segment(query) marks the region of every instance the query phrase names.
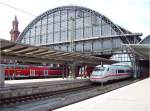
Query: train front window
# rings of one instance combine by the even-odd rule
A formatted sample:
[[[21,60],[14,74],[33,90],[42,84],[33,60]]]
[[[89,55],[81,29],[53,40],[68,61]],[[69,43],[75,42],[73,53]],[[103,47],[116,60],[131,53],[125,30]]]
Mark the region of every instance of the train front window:
[[[96,71],[104,71],[105,69],[105,67],[97,67],[93,70]]]

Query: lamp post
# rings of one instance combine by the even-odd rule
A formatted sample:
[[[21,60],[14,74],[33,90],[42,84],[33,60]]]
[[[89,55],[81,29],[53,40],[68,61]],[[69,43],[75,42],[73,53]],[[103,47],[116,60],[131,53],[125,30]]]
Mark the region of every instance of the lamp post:
[[[71,39],[70,44],[71,52],[74,52],[75,50],[74,46],[75,34],[75,18],[72,17],[70,18],[71,22]],[[75,71],[76,67],[74,61],[71,65],[70,63],[70,68],[68,69],[70,69],[69,73],[69,77],[70,79],[74,79],[75,77]]]
[[[75,18],[72,17],[70,18],[71,22],[71,43],[70,41],[71,52],[72,52],[76,51],[74,50],[74,46],[75,34]]]

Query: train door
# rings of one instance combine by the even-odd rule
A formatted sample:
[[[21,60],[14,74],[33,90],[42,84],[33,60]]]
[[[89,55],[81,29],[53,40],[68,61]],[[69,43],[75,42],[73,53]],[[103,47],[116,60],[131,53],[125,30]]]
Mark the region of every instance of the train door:
[[[118,69],[118,74],[117,79],[125,78],[124,77],[125,70],[123,69]]]
[[[31,69],[30,72],[30,76],[35,76],[35,70]]]
[[[114,81],[115,80],[118,79],[118,68],[117,67],[113,67],[111,71],[111,72],[113,76]]]
[[[48,70],[42,70],[44,71],[44,75],[45,77],[48,76]]]
[[[119,76],[118,69],[115,69],[116,73],[115,72],[115,76],[116,74],[115,79],[119,79]]]
[[[113,80],[114,78],[114,77],[111,71],[111,67],[107,67],[105,70],[105,74],[106,78],[105,77],[106,81]]]

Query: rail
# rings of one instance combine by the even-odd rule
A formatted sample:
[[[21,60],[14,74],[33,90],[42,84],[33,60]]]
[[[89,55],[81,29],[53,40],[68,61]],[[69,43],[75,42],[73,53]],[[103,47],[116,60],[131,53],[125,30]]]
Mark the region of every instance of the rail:
[[[67,98],[69,98],[67,102],[65,100],[64,104],[55,104],[48,109],[55,109],[70,104],[93,97],[98,95],[101,94],[114,90],[119,88],[130,84],[139,81],[137,80],[129,79],[131,80],[120,81],[114,82],[110,82],[100,87],[100,85],[93,85],[85,86],[74,88],[58,91],[49,92],[37,94],[26,96],[12,98],[2,99],[0,101],[0,106],[3,107],[13,106],[23,104],[29,103],[37,101],[49,99],[53,98],[64,97],[71,96]],[[70,95],[74,95],[72,94],[78,95],[76,96],[72,96]],[[80,93],[82,94],[77,94]]]

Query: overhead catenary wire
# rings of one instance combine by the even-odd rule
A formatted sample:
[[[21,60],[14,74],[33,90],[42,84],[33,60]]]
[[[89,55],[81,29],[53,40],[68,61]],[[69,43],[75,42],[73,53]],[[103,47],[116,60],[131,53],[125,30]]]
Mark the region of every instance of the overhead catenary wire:
[[[67,3],[71,6],[75,5],[72,3],[70,2],[72,1],[66,0]]]
[[[8,4],[0,1],[0,4],[5,6],[16,10],[26,14],[32,16],[37,17],[37,16],[31,13],[18,8]]]

